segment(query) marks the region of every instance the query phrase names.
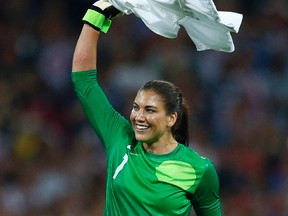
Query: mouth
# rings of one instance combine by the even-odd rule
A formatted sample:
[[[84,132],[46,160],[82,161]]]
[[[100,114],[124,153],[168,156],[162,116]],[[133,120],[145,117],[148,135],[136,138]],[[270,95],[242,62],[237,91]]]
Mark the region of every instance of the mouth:
[[[146,125],[142,125],[136,124],[135,129],[138,131],[147,131],[149,128],[150,127]]]

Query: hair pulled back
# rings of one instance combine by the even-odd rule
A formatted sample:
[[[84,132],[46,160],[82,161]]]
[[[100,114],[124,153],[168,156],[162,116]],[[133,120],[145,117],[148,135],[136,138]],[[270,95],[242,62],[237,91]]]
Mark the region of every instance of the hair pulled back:
[[[188,107],[182,95],[182,93],[178,87],[172,83],[167,81],[159,80],[148,81],[144,86],[141,87],[139,91],[146,90],[151,90],[155,92],[160,95],[163,98],[164,102],[164,106],[168,115],[172,114],[176,112],[178,116],[176,121],[171,130],[172,130],[173,137],[175,138],[177,142],[184,144],[186,146],[188,146],[189,139],[188,124]]]

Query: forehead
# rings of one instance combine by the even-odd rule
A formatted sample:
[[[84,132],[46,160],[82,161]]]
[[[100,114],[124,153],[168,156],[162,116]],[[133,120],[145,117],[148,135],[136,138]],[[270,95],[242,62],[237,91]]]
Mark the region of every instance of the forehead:
[[[164,102],[164,101],[161,95],[152,90],[142,90],[138,92],[135,98],[135,100],[134,102],[138,104],[140,107],[140,105],[151,106],[163,106]]]

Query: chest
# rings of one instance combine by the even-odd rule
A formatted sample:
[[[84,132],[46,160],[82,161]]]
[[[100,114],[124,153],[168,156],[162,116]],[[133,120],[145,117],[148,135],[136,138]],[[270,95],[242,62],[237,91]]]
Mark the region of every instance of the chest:
[[[166,215],[178,215],[184,211],[188,211],[191,207],[190,200],[186,197],[195,184],[197,177],[194,169],[188,164],[179,161],[171,160],[159,161],[150,159],[140,154],[132,154],[126,153],[123,158],[123,161],[119,164],[115,170],[112,181],[114,194],[120,199],[124,199],[131,203],[131,205],[139,205],[139,208],[145,208],[146,211],[151,212],[160,212]]]

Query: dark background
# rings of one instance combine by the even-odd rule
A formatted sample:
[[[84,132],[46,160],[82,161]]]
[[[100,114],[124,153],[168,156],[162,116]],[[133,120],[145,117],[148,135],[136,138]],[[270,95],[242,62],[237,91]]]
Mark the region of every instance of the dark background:
[[[190,146],[203,155],[213,160],[218,171],[221,187],[222,208],[225,216],[288,216],[288,58],[288,9],[286,0],[214,0],[218,10],[236,11],[245,15],[239,34],[232,33],[236,49],[233,53],[210,51],[196,52],[194,45],[183,28],[176,39],[167,39],[154,34],[134,15],[125,16],[114,21],[108,34],[102,34],[100,39],[98,64],[100,82],[112,103],[122,114],[128,117],[136,91],[145,82],[151,79],[164,79],[172,81],[180,86],[189,103],[191,110],[191,124]],[[105,184],[105,155],[101,145],[87,122],[71,86],[70,75],[73,50],[82,25],[81,18],[92,1],[77,0],[63,1],[49,0],[1,1],[0,2],[0,216],[91,216],[100,215],[103,209]]]

